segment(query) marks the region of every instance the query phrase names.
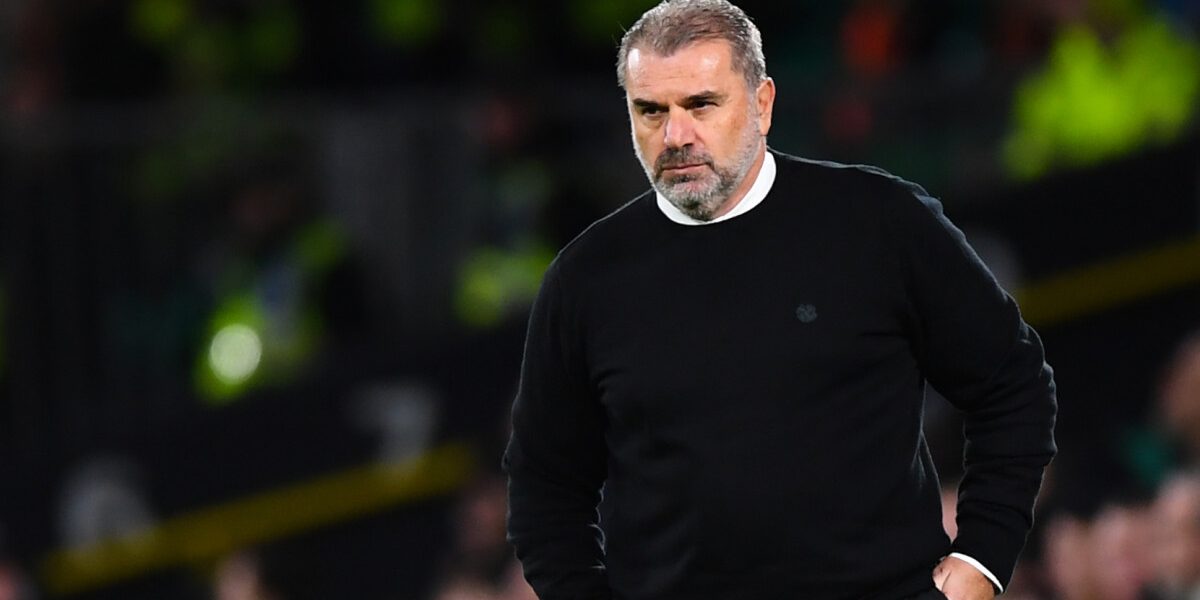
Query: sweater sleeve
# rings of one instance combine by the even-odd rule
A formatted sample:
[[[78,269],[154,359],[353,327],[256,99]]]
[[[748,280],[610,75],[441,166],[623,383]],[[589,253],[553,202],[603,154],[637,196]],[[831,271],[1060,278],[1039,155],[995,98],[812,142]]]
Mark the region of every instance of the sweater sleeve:
[[[525,576],[541,600],[597,600],[610,598],[603,557],[603,541],[597,508],[607,471],[603,410],[591,392],[578,348],[580,333],[575,325],[577,316],[562,292],[558,262],[548,270],[530,316],[519,387],[512,414],[512,434],[502,463],[508,476],[508,536],[523,566]]]
[[[1033,520],[1033,508],[1045,468],[1056,452],[1053,431],[1056,413],[1055,385],[1038,336],[1023,320],[1013,299],[1001,288],[956,227],[943,214],[941,204],[914,185],[902,198],[889,203],[892,229],[905,282],[915,356],[926,379],[965,414],[964,476],[958,491],[957,535],[951,550],[975,558],[1007,585]]]

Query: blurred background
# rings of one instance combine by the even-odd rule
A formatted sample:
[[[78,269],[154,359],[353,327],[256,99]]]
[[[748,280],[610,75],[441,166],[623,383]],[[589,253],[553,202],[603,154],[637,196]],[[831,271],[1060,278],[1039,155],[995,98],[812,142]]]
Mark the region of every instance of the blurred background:
[[[612,69],[620,35],[654,0],[346,0],[2,0],[0,21],[0,599],[429,600],[530,599],[503,538],[504,486],[498,467],[518,371],[528,306],[555,251],[592,221],[648,188],[630,146],[624,103]],[[1048,475],[1035,529],[1007,596],[1034,599],[1200,598],[1200,124],[1200,3],[1196,0],[888,0],[740,2],[760,26],[778,94],[771,145],[790,154],[880,165],[937,195],[1042,335],[1060,386],[1060,454]],[[936,397],[927,410],[928,433],[947,492],[948,529],[961,458],[960,417]]]

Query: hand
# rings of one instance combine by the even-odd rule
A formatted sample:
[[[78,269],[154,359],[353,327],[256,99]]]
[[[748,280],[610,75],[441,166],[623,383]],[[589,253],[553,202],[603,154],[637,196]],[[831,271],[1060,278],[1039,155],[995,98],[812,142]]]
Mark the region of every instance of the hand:
[[[995,596],[995,589],[989,579],[981,572],[970,564],[955,557],[946,557],[937,565],[932,574],[935,587],[950,600],[992,600]]]

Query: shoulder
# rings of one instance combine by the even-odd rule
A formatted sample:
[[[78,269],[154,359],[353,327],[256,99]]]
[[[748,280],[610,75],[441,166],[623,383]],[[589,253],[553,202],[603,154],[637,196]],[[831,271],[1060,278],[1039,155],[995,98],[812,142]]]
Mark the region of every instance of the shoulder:
[[[842,202],[858,198],[911,201],[930,196],[922,186],[873,165],[840,163],[835,161],[810,159],[787,154],[772,150],[777,164],[777,182],[781,185],[790,187],[794,186],[813,194],[832,196]]]
[[[809,214],[827,215],[833,222],[853,221],[864,227],[863,234],[881,234],[896,227],[905,228],[901,223],[927,218],[930,214],[941,215],[941,204],[920,185],[893,174],[879,167],[863,164],[848,164],[825,160],[817,160],[788,155],[773,150],[777,167],[776,186],[789,196],[802,201],[791,203],[805,206]]]
[[[562,248],[554,259],[554,265],[559,272],[567,271],[572,272],[585,271],[607,262],[622,249],[639,240],[645,241],[655,229],[655,211],[653,190],[648,190],[607,215],[592,223]]]

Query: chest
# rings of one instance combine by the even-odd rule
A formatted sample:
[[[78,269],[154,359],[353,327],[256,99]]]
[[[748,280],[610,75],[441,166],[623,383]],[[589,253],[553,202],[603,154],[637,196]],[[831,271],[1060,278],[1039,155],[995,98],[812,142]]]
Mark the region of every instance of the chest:
[[[837,409],[820,404],[838,401],[832,390],[852,384],[886,361],[907,360],[909,352],[902,319],[905,298],[894,274],[874,247],[849,240],[817,237],[805,239],[747,238],[721,244],[666,247],[613,270],[595,304],[590,305],[585,345],[590,379],[602,403],[616,420],[666,422],[684,415],[690,420],[719,422],[742,415],[756,415],[759,419],[792,419],[798,411]]]

